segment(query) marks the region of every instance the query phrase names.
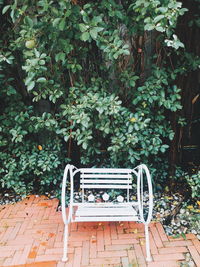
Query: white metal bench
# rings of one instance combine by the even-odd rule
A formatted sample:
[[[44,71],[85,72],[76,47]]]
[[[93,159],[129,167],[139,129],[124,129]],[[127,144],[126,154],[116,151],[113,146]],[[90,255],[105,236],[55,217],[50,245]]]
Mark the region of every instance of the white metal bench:
[[[67,261],[68,231],[68,225],[70,222],[113,221],[135,221],[143,223],[145,227],[145,237],[147,261],[151,261],[148,226],[152,217],[153,203],[153,196],[151,178],[149,171],[146,165],[142,164],[133,169],[89,168],[82,168],[78,169],[74,166],[69,164],[65,168],[63,177],[61,203],[62,205],[62,217],[65,225],[64,234],[64,242],[63,261]],[[85,190],[94,190],[92,189],[111,190],[111,189],[118,190],[125,190],[126,194],[126,198],[122,198],[115,201],[109,202],[108,195],[105,193],[105,201],[98,203],[94,202],[94,195],[91,195],[86,199]],[[80,187],[82,190],[82,201],[78,203],[74,201],[74,178],[78,173],[80,176]],[[70,197],[68,218],[66,212],[66,188],[68,175],[70,178]],[[130,191],[132,188],[132,182],[135,176],[137,180],[137,186],[136,201],[130,201]],[[147,189],[148,187],[148,200],[145,204],[143,188],[146,179]],[[145,217],[144,213],[145,208],[147,214]]]

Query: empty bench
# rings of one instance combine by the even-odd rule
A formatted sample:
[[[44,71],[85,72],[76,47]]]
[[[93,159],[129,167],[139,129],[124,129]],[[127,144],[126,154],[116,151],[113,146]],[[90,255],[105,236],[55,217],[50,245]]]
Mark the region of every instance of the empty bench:
[[[67,261],[68,234],[68,225],[72,222],[86,222],[119,221],[134,221],[143,223],[145,228],[146,260],[151,261],[148,226],[152,218],[153,202],[153,196],[151,178],[149,171],[146,165],[142,164],[133,169],[103,168],[83,168],[77,169],[75,166],[68,164],[65,168],[63,177],[61,202],[62,208],[62,216],[65,227],[64,230],[64,248],[62,261]],[[102,202],[95,202],[95,194],[86,195],[86,190],[102,190],[107,191],[112,190],[118,190],[125,191],[125,196],[118,196],[115,200],[109,201],[109,195],[105,192],[103,195]],[[77,203],[74,198],[74,178],[76,175],[80,175],[81,202]],[[66,186],[68,186],[67,181],[69,177],[70,189],[69,212],[67,217],[66,208]],[[130,196],[131,189],[132,189],[134,179],[136,182],[137,192],[135,201],[131,201]],[[146,195],[144,198],[144,192]]]

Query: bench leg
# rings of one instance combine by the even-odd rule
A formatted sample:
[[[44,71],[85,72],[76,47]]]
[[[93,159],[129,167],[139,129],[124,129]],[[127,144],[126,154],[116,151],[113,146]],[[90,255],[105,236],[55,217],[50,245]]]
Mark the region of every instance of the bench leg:
[[[65,224],[64,233],[63,239],[64,243],[63,256],[62,261],[65,262],[69,259],[67,257],[68,243],[68,224]]]
[[[149,233],[148,224],[145,224],[145,239],[146,243],[145,241],[146,245],[146,254],[147,258],[146,256],[146,261],[152,261],[152,258],[150,252],[150,248],[149,237]]]

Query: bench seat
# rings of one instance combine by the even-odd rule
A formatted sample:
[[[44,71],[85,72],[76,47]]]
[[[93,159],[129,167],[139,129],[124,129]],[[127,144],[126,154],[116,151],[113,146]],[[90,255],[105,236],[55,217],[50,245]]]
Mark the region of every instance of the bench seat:
[[[106,203],[106,205],[94,205],[96,204],[79,205],[77,210],[76,210],[74,218],[72,221],[77,222],[82,222],[93,221],[91,222],[98,221],[137,221],[139,220],[138,215],[138,213],[135,208],[131,205],[122,204],[120,205],[116,204],[116,205]]]

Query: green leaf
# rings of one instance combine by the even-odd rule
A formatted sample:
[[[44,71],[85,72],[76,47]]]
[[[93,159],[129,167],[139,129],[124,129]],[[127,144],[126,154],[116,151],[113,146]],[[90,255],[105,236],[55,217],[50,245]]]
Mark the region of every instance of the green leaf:
[[[60,59],[61,60],[64,62],[66,58],[65,53],[61,52],[57,54],[56,53],[55,59],[57,63]]]
[[[66,136],[65,134],[64,139],[66,143],[69,139],[69,136]]]
[[[123,54],[126,55],[130,55],[130,51],[126,49],[126,50],[123,51]]]
[[[139,127],[138,124],[135,123],[134,126],[135,130],[138,131],[139,131]]]
[[[85,32],[81,35],[81,39],[84,41],[86,41],[90,39],[90,35],[89,32]]]
[[[174,136],[174,132],[171,132],[169,135],[169,139],[172,140],[173,140]]]
[[[72,12],[71,9],[68,9],[65,14],[65,17],[69,17],[70,16]]]
[[[113,56],[114,59],[117,59],[119,55],[118,51],[117,53],[114,53]]]
[[[92,39],[96,40],[97,36],[97,32],[96,28],[92,28],[94,29],[90,29],[90,31],[89,31],[92,38]]]
[[[154,29],[156,27],[152,24],[146,24],[144,27],[145,30],[150,31]]]
[[[35,75],[35,73],[30,73],[29,71],[29,75],[25,80],[25,85],[28,85],[34,77]]]
[[[155,29],[160,32],[164,32],[166,30],[161,26],[156,26],[156,28]]]
[[[34,88],[35,84],[35,81],[32,81],[28,84],[27,89],[29,91],[30,91]]]
[[[165,17],[164,15],[159,15],[154,18],[154,22],[156,23]]]
[[[17,93],[15,89],[13,87],[9,86],[9,88],[7,92],[7,95],[16,95]]]
[[[61,22],[60,21],[58,28],[59,26],[59,30],[63,31],[66,25],[66,23],[64,19],[62,19]]]
[[[49,121],[46,121],[45,124],[46,127],[49,127],[50,125]]]
[[[169,9],[165,7],[161,7],[157,9],[163,13],[166,13],[168,10]]]
[[[10,7],[10,5],[7,5],[3,8],[2,13],[3,14],[5,14]]]
[[[185,233],[182,232],[181,235],[184,239],[185,240],[187,240]]]
[[[136,85],[135,81],[131,80],[130,81],[130,86],[135,87],[135,83]]]
[[[62,18],[57,18],[55,20],[54,18],[52,25],[53,23],[54,28],[55,27],[57,26],[61,19]]]
[[[87,143],[83,143],[82,145],[83,149],[85,149],[86,151],[87,147]]]
[[[10,15],[12,19],[13,23],[15,21],[14,17],[15,13],[15,11],[16,10],[12,9]]]
[[[46,82],[46,78],[45,77],[41,77],[37,79],[37,82],[42,83]]]
[[[84,32],[88,30],[88,26],[82,23],[80,24],[79,25],[80,31],[83,32]]]
[[[30,17],[26,16],[25,18],[25,22],[31,27],[33,27],[34,23],[33,25],[33,21]]]
[[[104,30],[104,28],[102,27],[95,27],[96,31],[99,32]]]
[[[92,20],[92,22],[96,24],[96,25],[101,22],[102,22],[102,17],[100,16],[95,16]]]

